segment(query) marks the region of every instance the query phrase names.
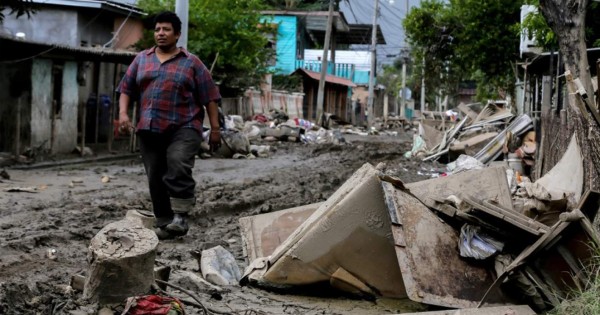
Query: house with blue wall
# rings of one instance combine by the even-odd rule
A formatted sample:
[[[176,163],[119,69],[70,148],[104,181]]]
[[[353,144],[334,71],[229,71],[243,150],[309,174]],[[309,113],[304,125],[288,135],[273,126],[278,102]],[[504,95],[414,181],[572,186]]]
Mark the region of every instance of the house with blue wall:
[[[274,48],[276,52],[276,61],[272,69],[273,73],[277,75],[294,75],[302,77],[304,96],[304,113],[307,119],[316,119],[316,106],[317,98],[314,80],[319,81],[322,66],[321,57],[314,58],[314,49],[322,49],[324,44],[328,15],[326,11],[311,12],[305,11],[263,11],[263,22],[277,25],[277,30]],[[334,12],[330,48],[328,58],[325,88],[324,109],[349,121],[356,111],[350,103],[353,89],[359,87],[367,85],[371,69],[365,69],[363,63],[336,62],[337,51],[347,51],[350,45],[368,44],[363,41],[371,38],[372,26],[361,24],[352,25],[348,24],[342,12]],[[379,26],[377,32],[377,44],[385,44],[385,40]]]

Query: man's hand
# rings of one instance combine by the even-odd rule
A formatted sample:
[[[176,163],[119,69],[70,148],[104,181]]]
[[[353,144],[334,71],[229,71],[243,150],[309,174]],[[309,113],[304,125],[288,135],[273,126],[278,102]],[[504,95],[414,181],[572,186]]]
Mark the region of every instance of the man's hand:
[[[133,127],[131,122],[127,113],[120,113],[119,116],[119,133],[122,134],[128,134],[133,131]]]
[[[215,152],[220,148],[221,144],[221,137],[220,130],[218,129],[211,129],[209,135],[209,144],[211,152]]]

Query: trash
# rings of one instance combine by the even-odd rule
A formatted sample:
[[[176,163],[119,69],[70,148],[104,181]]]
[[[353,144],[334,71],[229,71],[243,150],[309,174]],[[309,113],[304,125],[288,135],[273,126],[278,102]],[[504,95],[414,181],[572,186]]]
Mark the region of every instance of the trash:
[[[481,169],[485,167],[483,164],[476,159],[470,156],[462,154],[455,161],[447,164],[448,171],[454,174],[459,173],[464,171]]]
[[[404,157],[409,158],[416,157],[420,156],[420,154],[425,152],[426,148],[426,146],[425,142],[421,136],[417,135],[413,135],[413,145],[412,149],[404,154]]]
[[[461,229],[459,245],[460,255],[463,257],[467,257],[482,260],[490,257],[503,249],[504,244],[483,232],[480,227],[468,224],[464,224]]]
[[[111,178],[109,176],[105,175],[101,177],[101,181],[102,183],[106,183],[110,182]]]
[[[28,186],[30,187],[11,187],[3,189],[3,191],[8,192],[21,192],[34,193],[38,193],[38,188],[33,186]]]
[[[268,145],[250,145],[249,148],[251,153],[256,156],[259,157],[268,157],[271,147]]]
[[[53,248],[47,250],[47,258],[51,260],[56,260],[57,258],[57,250]]]
[[[213,155],[224,158],[231,158],[237,153],[244,155],[250,154],[249,145],[250,147],[249,141],[245,134],[241,132],[234,130],[226,130],[221,132],[221,139],[222,145]]]
[[[295,124],[300,127],[305,129],[306,130],[311,130],[314,126],[315,125],[311,122],[310,121],[298,118],[294,118]]]
[[[87,156],[93,156],[94,154],[94,153],[91,148],[87,147],[84,147],[83,152],[82,151],[80,146],[76,146],[73,150],[72,153],[80,155],[84,157]]]
[[[210,249],[202,251],[200,266],[203,277],[208,281],[216,285],[237,285],[241,277],[241,273],[233,255],[221,246],[217,246]]]
[[[149,314],[160,315],[181,315],[185,314],[183,303],[179,300],[177,298],[157,295],[146,295],[127,298],[126,305],[123,311],[122,315],[145,315]]]

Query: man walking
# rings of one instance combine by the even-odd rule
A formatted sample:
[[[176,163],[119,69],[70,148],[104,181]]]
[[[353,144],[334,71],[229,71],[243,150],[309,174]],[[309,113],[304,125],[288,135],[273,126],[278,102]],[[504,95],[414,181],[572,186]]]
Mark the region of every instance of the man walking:
[[[189,228],[187,220],[188,215],[195,205],[195,181],[192,175],[192,170],[202,139],[202,125],[206,109],[211,127],[209,138],[209,144],[214,151],[220,144],[221,140],[218,118],[218,103],[221,98],[219,91],[206,67],[201,60],[183,48],[176,45],[181,33],[181,21],[174,12],[162,12],[155,17],[154,37],[156,45],[139,53],[129,67],[118,88],[120,93],[119,104],[119,126],[125,130],[134,130],[127,112],[130,101],[138,101],[140,105],[139,118],[136,128],[142,157],[147,176],[153,208],[157,221],[155,230],[160,240],[185,235]]]

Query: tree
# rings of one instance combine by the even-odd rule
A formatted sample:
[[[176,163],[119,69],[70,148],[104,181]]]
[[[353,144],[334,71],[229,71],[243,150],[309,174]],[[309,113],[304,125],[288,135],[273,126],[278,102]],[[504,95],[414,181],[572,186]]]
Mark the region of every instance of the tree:
[[[540,0],[539,4],[541,13],[556,36],[564,65],[566,70],[572,71],[574,77],[579,78],[589,95],[593,94],[587,51],[585,31],[586,11],[588,7],[588,0]],[[546,135],[553,135],[562,134],[560,143],[555,147],[551,145],[543,146],[544,166],[545,171],[557,162],[556,153],[564,153],[570,134],[575,134],[581,147],[584,164],[584,188],[599,189],[600,164],[596,162],[600,160],[600,132],[598,123],[589,112],[596,108],[589,109],[576,105],[577,99],[570,97],[566,112],[568,124],[563,129],[557,128],[559,120],[555,113],[546,112],[546,117],[542,116]]]
[[[518,57],[518,30],[520,1],[505,2],[490,0],[452,0],[445,2],[438,0],[426,0],[421,3],[421,8],[412,8],[403,23],[408,41],[411,45],[415,64],[419,64],[418,60],[425,59],[426,86],[441,86],[446,92],[456,91],[460,82],[464,80],[476,80],[478,87],[478,95],[479,99],[496,98],[502,91],[513,91],[514,81],[513,63]],[[416,76],[422,71],[414,70]]]
[[[29,17],[36,12],[32,9],[32,0],[2,0],[0,3],[0,24],[3,22],[5,17],[4,12],[5,9],[9,8],[10,10],[9,14],[16,14],[17,19],[18,18],[26,14]]]
[[[267,71],[267,62],[273,54],[272,49],[268,47],[268,35],[274,31],[270,26],[262,23],[262,17],[259,10],[264,8],[262,0],[240,0],[236,1],[224,0],[196,0],[190,2],[188,42],[188,50],[198,56],[210,68],[214,61],[213,78],[220,83],[221,90],[225,95],[243,91],[246,87],[258,85]],[[174,0],[140,0],[139,7],[149,14],[148,20],[152,21],[154,15],[161,11],[174,9]],[[148,30],[138,46],[146,48],[154,45],[152,31]]]
[[[269,7],[275,9],[299,10],[316,11],[322,11],[328,9],[329,0],[265,0],[265,4]],[[336,5],[340,1],[336,0]]]
[[[412,69],[413,76],[420,76],[425,72],[425,85],[431,87],[437,87],[447,91],[454,91],[463,77],[461,71],[456,71],[459,64],[456,59],[453,31],[456,27],[455,21],[449,17],[450,12],[446,4],[437,0],[422,1],[420,8],[413,8],[403,22],[403,26],[406,32],[407,39],[411,47],[411,53],[414,67]],[[420,94],[421,78],[412,78],[417,83],[411,86],[414,91]],[[426,98],[426,103],[432,104],[436,94],[430,90]],[[420,98],[419,94],[414,98]]]

